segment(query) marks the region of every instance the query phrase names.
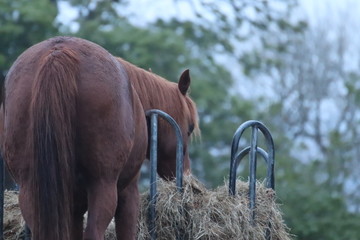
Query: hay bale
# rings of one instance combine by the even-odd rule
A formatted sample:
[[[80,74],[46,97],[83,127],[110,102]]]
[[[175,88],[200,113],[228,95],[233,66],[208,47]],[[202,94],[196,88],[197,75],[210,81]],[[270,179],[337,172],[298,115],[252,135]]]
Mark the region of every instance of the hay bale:
[[[15,240],[19,239],[21,234],[21,231],[25,223],[21,215],[21,214],[18,203],[18,193],[15,191],[5,191],[4,196],[4,227],[3,225],[4,231],[4,239]]]
[[[159,240],[165,240],[176,239],[176,233],[185,234],[185,239],[197,239],[202,240],[211,239],[264,240],[266,239],[266,234],[270,234],[270,239],[275,240],[290,240],[291,238],[287,228],[283,222],[282,216],[278,206],[275,201],[275,192],[271,189],[265,188],[263,183],[258,182],[256,192],[256,212],[254,225],[251,222],[251,214],[248,197],[249,186],[248,182],[237,181],[236,197],[229,197],[227,184],[214,190],[208,190],[197,180],[193,176],[184,177],[184,194],[176,193],[176,188],[174,182],[167,182],[160,179],[158,185],[158,195],[156,209],[157,213],[156,226],[157,235]],[[138,239],[141,240],[149,239],[147,224],[147,214],[148,200],[147,193],[142,195],[142,208],[140,213]]]
[[[275,240],[290,240],[291,238],[287,228],[283,222],[280,210],[275,201],[275,194],[273,190],[265,188],[263,184],[258,181],[256,192],[256,212],[255,223],[251,225],[251,212],[248,207],[249,203],[248,198],[248,192],[249,188],[247,182],[237,181],[237,195],[233,197],[228,197],[228,187],[225,185],[213,190],[206,189],[203,184],[193,177],[189,176],[184,178],[184,190],[183,194],[177,193],[174,182],[167,182],[159,179],[158,186],[158,195],[156,209],[157,213],[156,228],[158,240],[175,240],[177,234],[184,234],[186,239],[194,239],[205,240],[209,239],[266,240],[266,233],[270,234],[270,239]],[[5,235],[5,239],[14,240],[21,239],[21,233],[24,223],[21,216],[17,201],[17,193],[8,191],[5,194],[5,219],[4,223]],[[141,195],[141,207],[138,225],[138,240],[144,240],[150,238],[148,231],[148,192]],[[113,221],[107,230],[105,240],[116,240]]]

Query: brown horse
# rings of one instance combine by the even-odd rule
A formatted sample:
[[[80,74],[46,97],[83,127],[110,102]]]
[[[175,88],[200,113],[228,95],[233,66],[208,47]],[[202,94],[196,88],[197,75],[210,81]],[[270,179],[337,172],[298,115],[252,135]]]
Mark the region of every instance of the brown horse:
[[[186,93],[190,83],[189,72],[185,71],[177,84],[171,83],[151,73],[140,69],[120,59],[114,57],[98,45],[82,39],[67,37],[56,37],[33,46],[23,53],[16,61],[6,77],[3,124],[1,131],[2,151],[9,169],[20,187],[19,201],[23,217],[30,227],[35,240],[50,239],[54,240],[103,239],[105,230],[114,215],[118,239],[135,239],[139,196],[137,185],[140,167],[146,155],[147,143],[147,132],[145,111],[151,108],[158,108],[166,111],[178,121],[184,136],[185,169],[190,169],[186,145],[192,130],[197,127],[197,118],[195,106]],[[159,136],[159,174],[165,178],[172,178],[175,171],[175,141],[167,126],[160,123]],[[88,210],[88,220],[84,235],[82,229],[83,215]]]

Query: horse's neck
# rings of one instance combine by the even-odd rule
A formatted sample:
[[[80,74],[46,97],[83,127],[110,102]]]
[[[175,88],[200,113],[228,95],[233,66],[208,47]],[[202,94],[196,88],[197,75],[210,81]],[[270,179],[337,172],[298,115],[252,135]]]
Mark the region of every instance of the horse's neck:
[[[153,73],[137,67],[119,58],[120,61],[125,67],[131,82],[134,88],[137,93],[145,111],[152,109],[161,109],[167,112],[166,105],[168,104],[164,104],[164,101],[171,100],[164,95],[172,91],[174,87],[172,83],[154,74]]]

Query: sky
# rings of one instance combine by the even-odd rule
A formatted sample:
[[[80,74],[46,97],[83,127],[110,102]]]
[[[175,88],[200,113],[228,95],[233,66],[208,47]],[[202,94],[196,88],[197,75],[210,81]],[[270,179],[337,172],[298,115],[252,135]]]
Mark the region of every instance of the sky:
[[[201,7],[197,1],[192,1],[192,5],[189,1],[178,1],[175,5],[173,0],[152,1],[150,6],[149,0],[131,0],[128,7],[122,11],[128,11],[134,13],[134,21],[138,21],[138,24],[142,24],[142,22],[161,16],[166,19],[167,17],[176,15],[181,19],[188,18],[193,16],[193,11],[190,9],[201,9]],[[303,10],[305,15],[308,15],[311,21],[315,21],[324,16],[339,11],[347,11],[350,9],[354,12],[359,13],[360,9],[360,0],[299,0],[299,3]],[[76,17],[76,11],[72,9],[67,1],[59,1],[60,8],[61,12],[58,18],[61,22],[67,23]],[[144,6],[146,7],[139,7]]]
[[[157,18],[160,16],[164,19],[167,19],[173,16],[176,16],[180,19],[190,19],[194,17],[194,13],[193,9],[202,9],[198,1],[180,1],[174,4],[175,1],[173,0],[151,1],[151,5],[149,0],[130,0],[128,7],[124,8],[119,11],[131,13],[131,18],[134,23],[138,25],[143,25],[147,22]],[[61,22],[65,23],[69,23],[76,18],[77,13],[71,6],[68,1],[58,1],[60,12],[58,19]]]
[[[299,2],[301,6],[304,10],[304,13],[309,16],[309,20],[313,23],[318,21],[326,16],[332,16],[336,18],[340,12],[343,16],[345,12],[351,15],[358,15],[360,10],[360,0],[300,0]]]

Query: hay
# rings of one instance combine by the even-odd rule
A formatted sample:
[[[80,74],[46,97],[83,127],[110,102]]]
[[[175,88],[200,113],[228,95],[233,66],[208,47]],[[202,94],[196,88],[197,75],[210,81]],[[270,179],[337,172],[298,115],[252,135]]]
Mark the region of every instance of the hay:
[[[290,240],[291,236],[288,232],[287,228],[283,222],[281,213],[278,206],[275,201],[275,193],[270,189],[265,188],[263,184],[259,182],[257,184],[256,197],[256,212],[254,225],[251,222],[251,212],[248,207],[249,203],[248,198],[248,183],[237,180],[237,195],[233,197],[228,197],[228,187],[225,185],[213,190],[208,190],[197,180],[193,176],[184,177],[184,194],[177,193],[174,182],[167,182],[159,179],[158,186],[158,195],[156,208],[157,214],[156,224],[157,240],[175,240],[177,235],[184,235],[186,239],[193,239],[206,240],[210,239],[239,240],[266,240],[266,234],[270,234],[270,239],[275,240]],[[5,219],[4,223],[5,235],[5,239],[14,240],[18,240],[24,223],[21,217],[17,202],[17,194],[14,192],[6,192],[5,197]],[[144,240],[150,238],[148,231],[148,191],[141,196],[141,207],[138,225],[138,240]],[[115,240],[114,227],[113,221],[109,227],[105,239],[108,240]]]
[[[254,225],[251,222],[251,212],[249,208],[248,193],[248,182],[237,181],[237,195],[229,198],[227,185],[222,186],[212,191],[207,189],[197,180],[193,176],[184,177],[184,194],[177,193],[174,183],[161,180],[158,181],[157,216],[157,223],[156,227],[157,235],[159,240],[175,240],[178,233],[185,234],[185,239],[198,239],[205,240],[209,239],[238,240],[266,240],[267,230],[271,240],[290,240],[291,238],[287,228],[283,222],[281,213],[278,206],[275,201],[275,191],[265,188],[263,183],[258,182],[256,192],[256,212]],[[139,226],[138,239],[141,240],[149,239],[147,224],[147,213],[148,199],[147,194],[143,194],[142,199],[142,207],[140,215]]]
[[[18,196],[17,192],[13,191],[5,191],[4,196],[4,239],[15,240],[19,239],[22,232],[23,231],[21,231],[25,223],[21,215],[18,204]]]

